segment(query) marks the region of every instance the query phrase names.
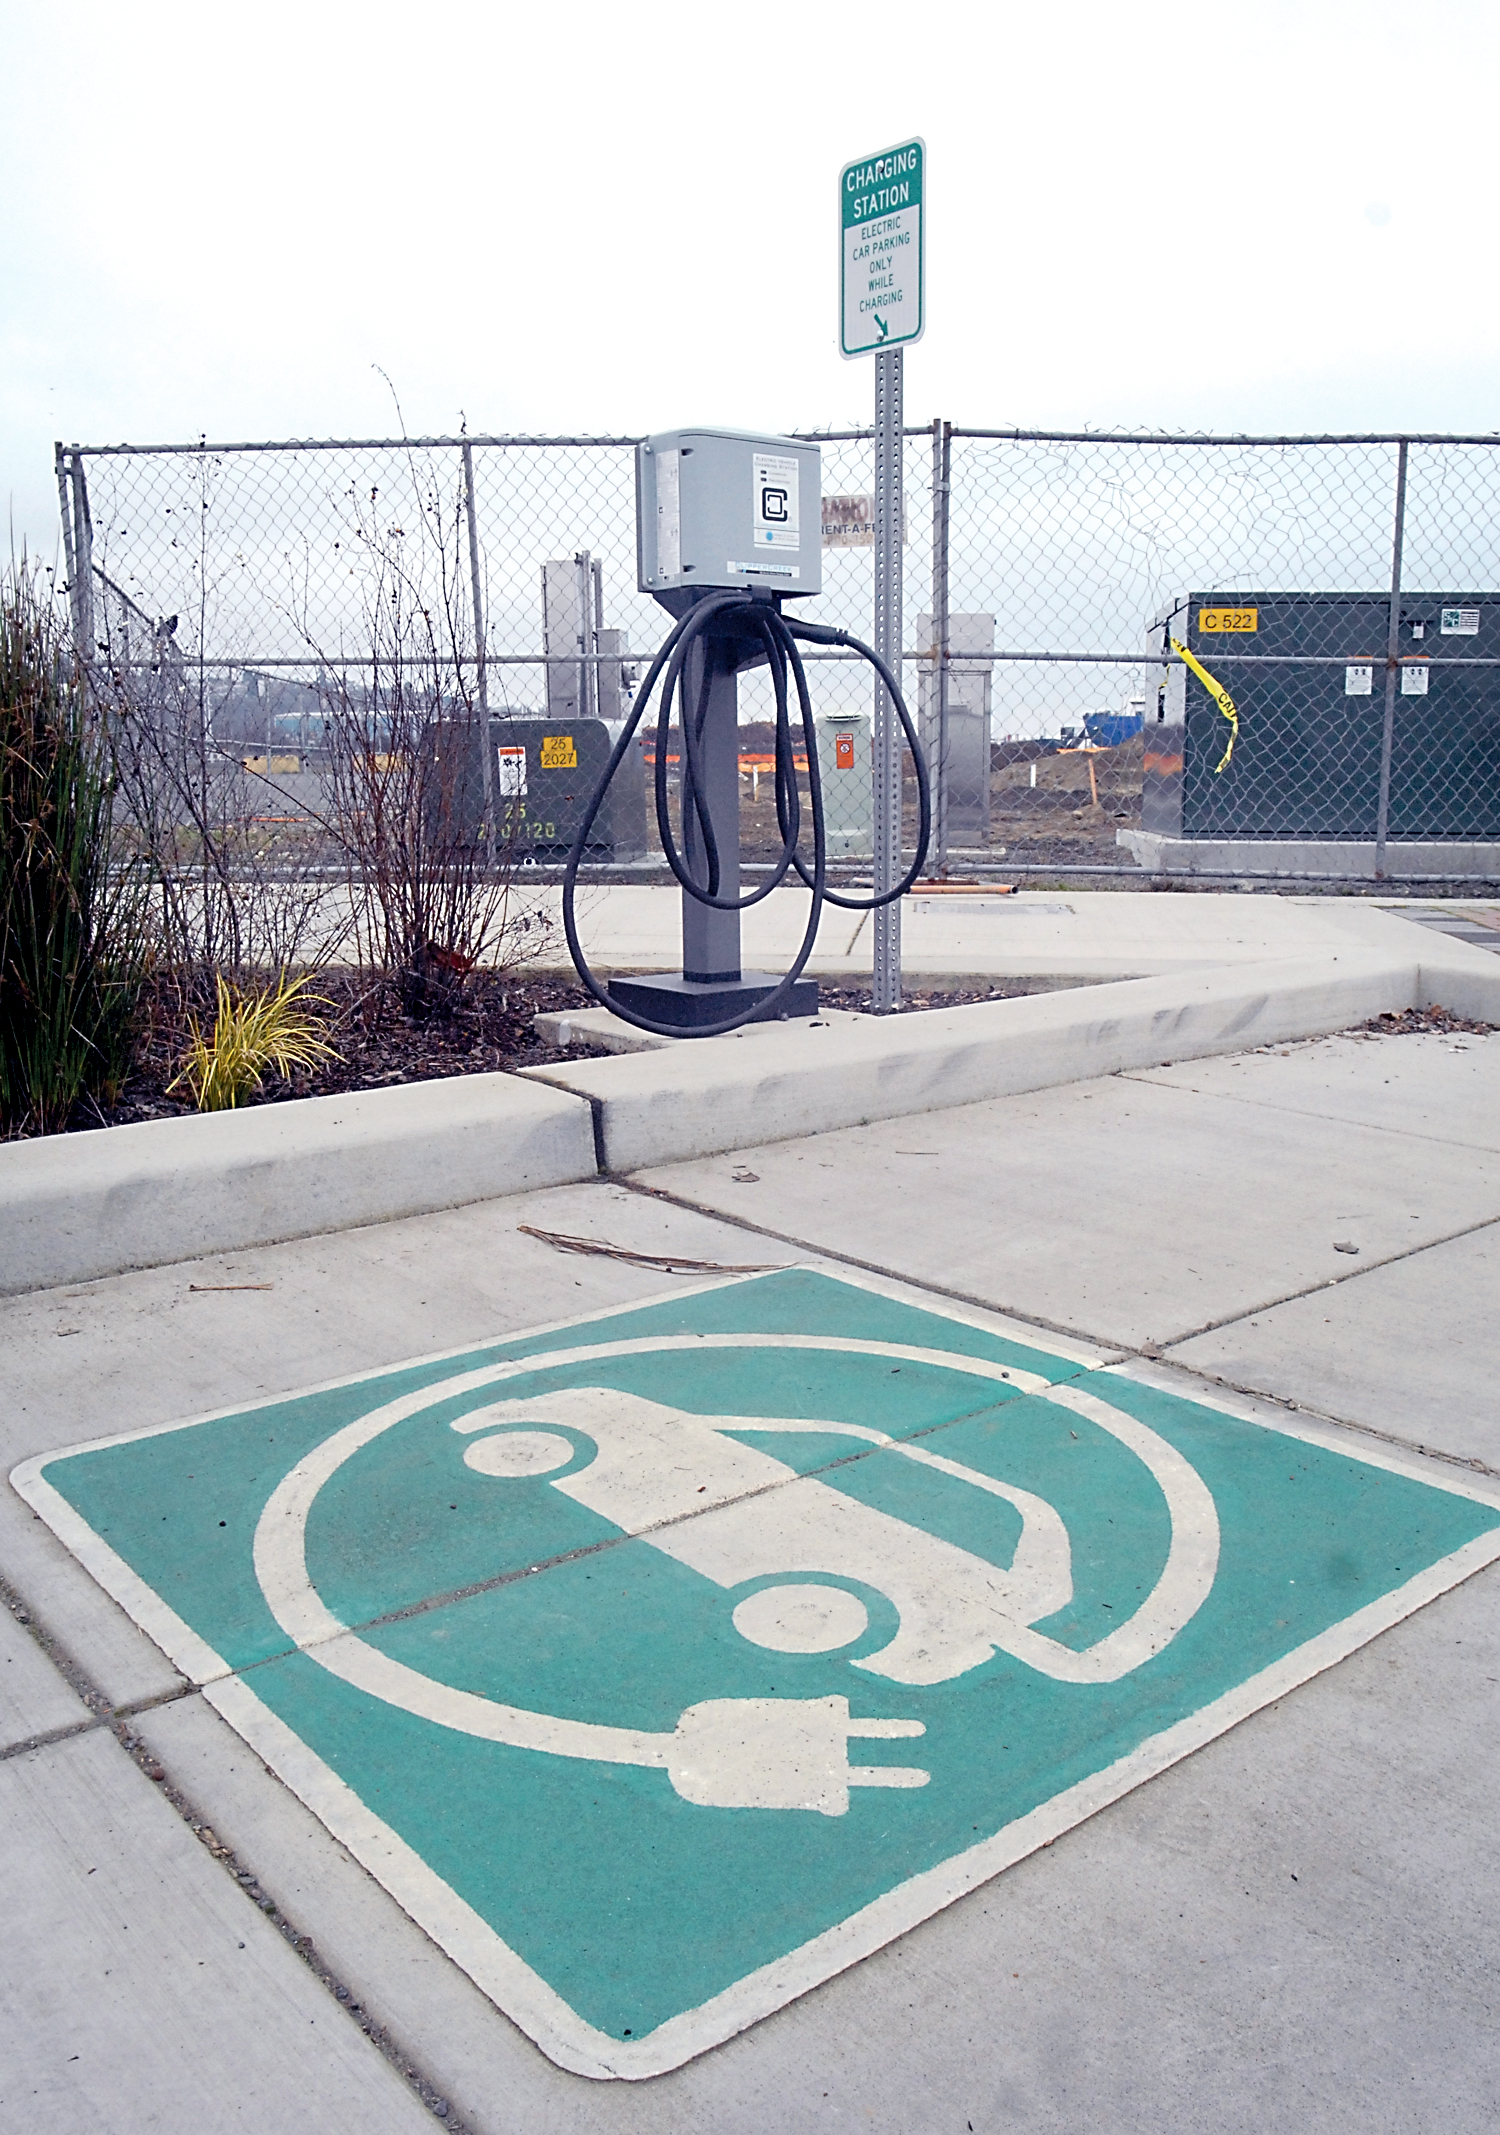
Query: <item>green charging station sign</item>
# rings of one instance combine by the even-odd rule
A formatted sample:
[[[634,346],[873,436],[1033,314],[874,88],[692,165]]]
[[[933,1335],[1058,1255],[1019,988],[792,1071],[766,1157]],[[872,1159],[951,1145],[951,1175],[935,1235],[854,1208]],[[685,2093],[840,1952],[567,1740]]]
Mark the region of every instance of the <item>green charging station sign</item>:
[[[725,1282],[217,1415],[42,1456],[15,1471],[14,1486],[267,1763],[468,1975],[557,2063],[592,2077],[646,2077],[679,2065],[860,1959],[1500,1555],[1500,1508],[1479,1477],[1434,1482],[1411,1461],[1294,1418],[1274,1429],[1024,1342],[985,1315],[940,1310],[897,1288],[795,1268]]]
[[[924,229],[925,143],[917,139],[846,164],[840,174],[840,347],[848,358],[917,341],[925,326],[925,248]]]

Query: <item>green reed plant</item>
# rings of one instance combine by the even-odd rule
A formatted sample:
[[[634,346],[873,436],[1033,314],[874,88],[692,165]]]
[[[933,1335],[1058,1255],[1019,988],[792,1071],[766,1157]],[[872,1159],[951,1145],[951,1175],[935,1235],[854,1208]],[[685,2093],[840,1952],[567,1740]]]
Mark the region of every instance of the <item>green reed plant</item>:
[[[112,1102],[127,1073],[146,962],[145,901],[133,869],[112,864],[113,790],[107,745],[91,712],[86,678],[80,673],[49,591],[24,558],[0,580],[0,1126],[11,1133],[62,1128],[80,1103]]]

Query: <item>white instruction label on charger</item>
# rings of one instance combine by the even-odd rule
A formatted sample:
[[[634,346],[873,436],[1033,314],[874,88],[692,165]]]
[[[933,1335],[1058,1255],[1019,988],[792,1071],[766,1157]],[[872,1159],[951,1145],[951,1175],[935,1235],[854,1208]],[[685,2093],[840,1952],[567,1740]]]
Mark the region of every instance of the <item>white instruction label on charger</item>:
[[[1406,696],[1424,696],[1428,695],[1429,669],[1425,664],[1420,666],[1403,666],[1401,672],[1401,695]]]
[[[1372,693],[1372,665],[1350,665],[1346,667],[1344,694],[1348,697],[1369,697]]]
[[[1480,612],[1477,608],[1444,608],[1441,612],[1440,635],[1453,635],[1477,636],[1479,630]]]
[[[799,465],[795,456],[756,452],[753,457],[753,534],[756,547],[796,551],[800,545],[799,520]]]

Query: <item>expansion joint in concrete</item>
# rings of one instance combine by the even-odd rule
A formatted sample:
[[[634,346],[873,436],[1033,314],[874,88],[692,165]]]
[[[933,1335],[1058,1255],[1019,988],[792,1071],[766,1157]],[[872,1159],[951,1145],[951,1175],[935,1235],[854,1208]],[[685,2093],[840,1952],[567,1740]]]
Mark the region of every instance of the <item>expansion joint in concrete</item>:
[[[816,1256],[821,1261],[857,1269],[981,1311],[1001,1313],[1013,1321],[1071,1341],[1093,1342],[1107,1353],[1098,1361],[1108,1364],[1135,1353],[1130,1347],[1109,1339],[1101,1341],[1068,1326],[1013,1307],[1001,1305],[970,1292],[923,1278],[916,1282],[908,1272],[829,1247],[656,1186],[649,1186],[628,1174],[611,1175],[609,1183],[641,1195]]]
[[[1203,1385],[1212,1386],[1293,1414],[1364,1437],[1445,1465],[1493,1478],[1500,1478],[1500,1468],[1478,1457],[1454,1453],[1418,1440],[1337,1414],[1228,1376],[1161,1357],[1159,1352],[1151,1361],[1166,1362],[1170,1370]]]
[[[1420,1130],[1365,1118],[1352,1123],[1367,1131],[1396,1136],[1405,1141],[1423,1141],[1447,1148],[1473,1146],[1455,1137],[1424,1133]],[[1328,1114],[1282,1101],[1247,1097],[1234,1093],[1232,1100],[1236,1106],[1325,1121]],[[1121,1069],[1117,1078],[1159,1089],[1183,1089],[1185,1094],[1216,1096],[1224,1093],[1202,1091],[1190,1084],[1166,1084],[1157,1079],[1161,1069]],[[1328,1034],[1332,1037],[1358,1036],[1358,1032],[1340,1032]],[[1325,1042],[1315,1039],[1294,1041],[1299,1046]]]
[[[1234,1312],[1187,1329],[1166,1340],[1139,1345],[1135,1352],[1151,1359],[1163,1357],[1167,1351],[1206,1334],[1215,1333],[1282,1306],[1326,1293],[1386,1268],[1414,1260],[1431,1251],[1485,1231],[1500,1224],[1500,1213],[1409,1247],[1370,1260],[1365,1265],[1323,1278],[1298,1289],[1254,1302]]]

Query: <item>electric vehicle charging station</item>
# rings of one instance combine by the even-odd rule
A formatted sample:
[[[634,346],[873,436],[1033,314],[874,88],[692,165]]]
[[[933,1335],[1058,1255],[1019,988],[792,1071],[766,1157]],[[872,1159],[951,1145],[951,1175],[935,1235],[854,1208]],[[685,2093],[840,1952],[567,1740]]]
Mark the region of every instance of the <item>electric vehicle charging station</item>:
[[[593,996],[627,1022],[664,1036],[716,1035],[753,1020],[817,1013],[817,984],[801,976],[815,942],[824,903],[864,911],[892,904],[912,886],[926,860],[930,822],[928,781],[921,745],[891,666],[879,652],[841,630],[794,620],[782,612],[785,601],[817,594],[821,587],[821,489],[819,448],[803,440],[705,426],[658,433],[637,447],[638,583],[675,617],[574,836],[564,881],[563,921],[575,968]],[[915,858],[899,882],[868,897],[849,897],[826,886],[829,851],[817,723],[797,640],[852,649],[873,666],[901,720],[916,770],[920,814]],[[655,807],[663,852],[682,889],[683,958],[680,972],[598,982],[583,956],[573,915],[577,872],[612,780],[625,758],[659,680]],[[776,701],[776,797],[783,849],[762,884],[740,894],[737,677],[760,664],[769,667]],[[813,893],[803,940],[789,970],[779,977],[742,969],[739,915],[794,875]],[[674,702],[677,709],[681,764],[680,842],[670,820],[666,768]],[[795,688],[807,770],[807,828],[798,791],[790,703]]]

